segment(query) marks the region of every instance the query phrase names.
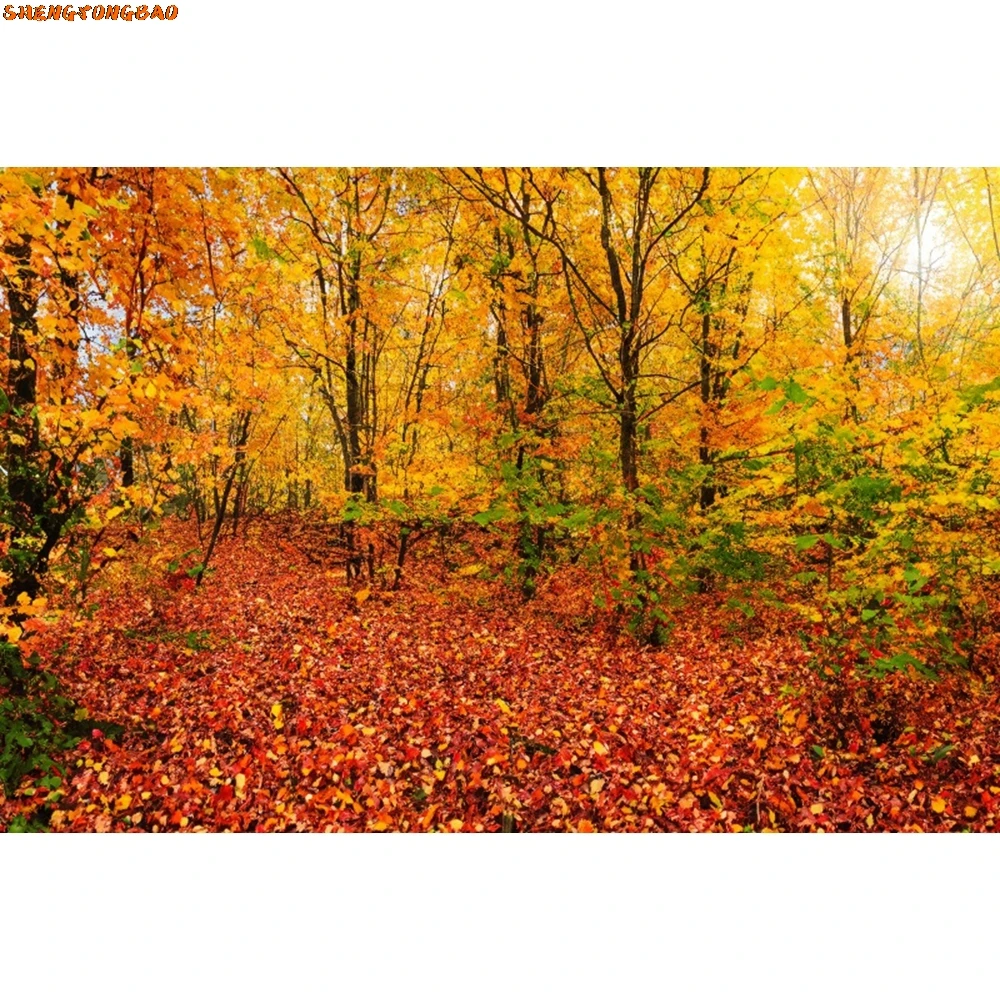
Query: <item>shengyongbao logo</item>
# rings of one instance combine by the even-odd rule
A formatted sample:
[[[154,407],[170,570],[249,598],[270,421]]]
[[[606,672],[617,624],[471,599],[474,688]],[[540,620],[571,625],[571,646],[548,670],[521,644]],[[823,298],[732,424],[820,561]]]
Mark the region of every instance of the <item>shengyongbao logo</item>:
[[[8,21],[18,19],[23,20],[42,21],[65,20],[63,21],[86,20],[98,21],[103,20],[141,21],[148,20],[174,20],[178,14],[178,7],[174,5],[140,5],[136,6],[128,5],[42,5],[38,6],[24,5],[13,6],[8,4],[4,7],[3,18]]]

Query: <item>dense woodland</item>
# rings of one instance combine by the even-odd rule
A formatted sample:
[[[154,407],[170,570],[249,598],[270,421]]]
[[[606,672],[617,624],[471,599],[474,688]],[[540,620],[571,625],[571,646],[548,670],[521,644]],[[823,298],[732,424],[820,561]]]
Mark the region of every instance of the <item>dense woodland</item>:
[[[0,580],[5,608],[0,626],[0,824],[10,830],[991,830],[1000,796],[996,623],[1000,560],[1000,170],[977,168],[728,168],[208,169],[104,168],[0,169]]]

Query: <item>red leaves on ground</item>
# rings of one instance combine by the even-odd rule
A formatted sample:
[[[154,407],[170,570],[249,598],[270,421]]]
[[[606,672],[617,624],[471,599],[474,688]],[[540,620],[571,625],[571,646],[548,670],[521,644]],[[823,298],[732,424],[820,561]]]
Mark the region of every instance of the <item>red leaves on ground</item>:
[[[67,758],[68,776],[50,822],[56,830],[374,830],[507,831],[992,829],[1000,796],[1000,757],[996,745],[997,697],[989,681],[953,675],[936,684],[898,675],[878,683],[847,676],[825,683],[806,667],[802,649],[776,618],[739,648],[719,639],[721,608],[705,597],[690,607],[664,650],[644,649],[604,628],[568,620],[565,580],[554,598],[522,603],[502,586],[455,576],[442,588],[435,573],[414,572],[409,589],[391,594],[376,590],[360,605],[339,573],[289,562],[289,550],[263,535],[219,549],[217,574],[200,590],[103,593],[96,616],[64,622],[34,640],[43,660],[91,717],[125,723],[125,735],[113,742],[98,729]],[[18,795],[0,803],[2,822],[41,803],[50,792],[26,780]]]

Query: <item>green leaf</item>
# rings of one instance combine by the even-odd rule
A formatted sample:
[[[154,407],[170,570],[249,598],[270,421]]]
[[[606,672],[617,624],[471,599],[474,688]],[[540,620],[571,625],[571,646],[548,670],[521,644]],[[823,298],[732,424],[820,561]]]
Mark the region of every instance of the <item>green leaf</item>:
[[[792,379],[786,384],[785,391],[786,398],[791,402],[800,405],[811,403],[812,399],[799,384]]]
[[[901,652],[892,657],[878,659],[871,665],[877,673],[883,674],[912,667],[923,675],[933,679],[937,678],[935,671],[909,653]]]
[[[563,519],[562,524],[563,528],[571,530],[583,527],[587,524],[590,518],[589,511],[582,509],[574,512]]]
[[[366,512],[363,503],[351,496],[345,503],[342,514],[342,520],[346,522],[351,522],[359,520],[364,516]]]
[[[811,548],[817,544],[821,539],[818,535],[807,534],[809,535],[798,536],[794,539],[795,547],[798,553]]]
[[[959,395],[963,398],[968,405],[972,406],[981,405],[985,400],[985,396],[987,393],[1000,391],[1000,376],[987,383],[968,387],[960,391]]]
[[[251,241],[251,245],[260,260],[268,261],[278,257],[277,253],[271,249],[263,239],[259,237],[254,237]]]
[[[480,512],[472,516],[472,520],[477,524],[484,527],[501,520],[508,516],[510,512],[505,507],[492,507],[487,510]]]

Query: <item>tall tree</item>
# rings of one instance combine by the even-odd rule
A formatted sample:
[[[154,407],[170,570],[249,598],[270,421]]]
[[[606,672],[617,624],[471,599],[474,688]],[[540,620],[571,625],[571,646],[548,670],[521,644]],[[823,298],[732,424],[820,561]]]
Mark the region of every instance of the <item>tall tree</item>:
[[[709,185],[710,170],[643,168],[628,170],[601,167],[565,172],[499,169],[462,171],[466,179],[489,204],[513,218],[532,236],[557,248],[571,309],[598,373],[610,397],[610,408],[618,427],[618,461],[622,486],[627,496],[633,496],[640,486],[640,425],[647,416],[641,405],[642,362],[649,350],[668,332],[672,315],[664,310],[666,267],[658,257],[672,242],[681,239]],[[543,205],[540,221],[526,209],[521,190],[530,191]],[[572,210],[555,215],[559,199],[571,200]],[[634,548],[629,558],[633,570],[639,568],[641,557]],[[556,222],[544,224],[551,215]]]

